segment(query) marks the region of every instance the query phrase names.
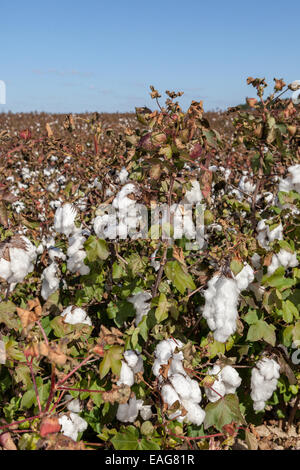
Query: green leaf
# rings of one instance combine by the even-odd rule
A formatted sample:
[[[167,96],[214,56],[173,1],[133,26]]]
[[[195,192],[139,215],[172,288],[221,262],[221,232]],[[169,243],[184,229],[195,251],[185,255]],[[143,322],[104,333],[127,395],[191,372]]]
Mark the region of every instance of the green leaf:
[[[250,310],[243,318],[243,320],[247,322],[246,323],[250,325],[254,324],[258,321],[258,317],[256,311],[254,310]]]
[[[286,300],[283,304],[282,309],[283,307],[283,317],[286,323],[290,323],[293,322],[294,317],[297,320],[299,318],[299,314],[298,310],[294,304],[289,300]]]
[[[230,268],[234,275],[236,276],[242,270],[244,266],[242,262],[238,261],[237,259],[233,259],[230,264]]]
[[[168,302],[166,295],[163,293],[161,293],[159,297],[158,305],[155,312],[155,316],[158,322],[159,323],[160,323],[166,319],[167,317],[168,319],[168,313],[172,303]]]
[[[242,415],[240,410],[238,397],[234,394],[229,394],[221,398],[216,402],[208,404],[205,409],[206,414],[204,424],[205,429],[213,426],[221,432],[224,425],[229,424],[233,422],[240,424],[246,424],[245,420]]]
[[[263,339],[267,342],[273,346],[275,346],[276,340],[275,330],[275,326],[267,323],[263,320],[258,320],[258,321],[250,326],[247,337],[247,341],[255,342],[260,340]]]
[[[111,440],[111,442],[116,450],[137,450],[138,448],[139,443],[138,445],[139,432],[134,426],[130,425],[129,426],[128,425],[124,431],[122,431],[118,432]]]
[[[116,345],[112,345],[108,350],[106,350],[102,361],[99,368],[100,376],[101,380],[102,379],[106,376],[110,369],[115,375],[119,376],[121,367],[121,361],[124,349],[124,347]]]
[[[33,389],[29,389],[22,397],[22,398],[20,406],[21,408],[25,408],[27,409],[31,408],[36,401],[36,397],[35,392]]]
[[[98,239],[98,238],[94,236],[90,236],[86,242],[84,243],[84,247],[86,251],[88,260],[92,262],[96,261],[98,259],[103,260],[107,259],[110,254],[110,252],[107,247],[106,241],[102,239]]]
[[[170,261],[166,263],[164,270],[167,277],[172,283],[178,289],[181,294],[183,294],[187,288],[194,290],[196,287],[190,274],[185,272],[181,264],[177,261]]]
[[[17,330],[20,326],[20,322],[18,318],[14,313],[16,312],[16,307],[14,303],[10,301],[6,301],[8,302],[1,302],[0,305],[0,323],[4,323],[8,328]]]
[[[265,275],[262,279],[262,285],[263,285],[271,287],[275,287],[280,290],[282,290],[292,286],[295,285],[297,281],[295,279],[287,278],[284,277],[285,272],[285,268],[283,267],[279,267],[271,276]]]

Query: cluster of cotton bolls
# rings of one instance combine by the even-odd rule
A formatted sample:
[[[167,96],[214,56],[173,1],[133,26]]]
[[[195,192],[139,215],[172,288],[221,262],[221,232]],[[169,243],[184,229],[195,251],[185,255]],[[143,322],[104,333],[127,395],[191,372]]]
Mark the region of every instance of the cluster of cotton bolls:
[[[254,280],[254,271],[247,263],[242,270],[232,279],[227,278],[224,276],[215,275],[208,283],[208,287],[204,294],[205,300],[205,305],[202,314],[207,321],[210,330],[214,332],[214,336],[215,340],[224,343],[236,330],[236,324],[238,317],[238,313],[237,308],[239,296],[241,291],[247,289],[248,285]]]
[[[182,201],[178,204],[173,204],[171,207],[171,214],[173,218],[174,234],[173,236],[175,240],[181,238],[184,236],[189,239],[195,238],[196,232],[195,225],[193,221],[193,205],[198,204],[202,201],[202,194],[198,180],[191,180],[191,189],[186,191],[185,195]],[[168,220],[164,221],[168,223]],[[162,225],[165,223],[162,221]]]
[[[128,302],[132,303],[133,304],[136,311],[136,314],[135,323],[137,327],[143,318],[143,317],[147,315],[151,307],[150,306],[149,301],[152,297],[151,294],[145,291],[142,291],[128,298]]]
[[[7,281],[10,287],[10,292],[14,289],[17,283],[22,282],[27,275],[28,274],[33,271],[37,255],[36,247],[35,247],[26,236],[14,237],[10,242],[4,243],[3,247],[0,251],[0,277]],[[4,254],[8,251],[8,256]]]
[[[136,398],[135,394],[133,394],[127,403],[119,404],[116,417],[119,421],[124,422],[133,422],[137,419],[139,412],[142,419],[146,420],[150,419],[152,415],[151,406],[143,404],[143,400]],[[134,384],[135,378],[135,374],[139,373],[139,372],[143,373],[144,370],[142,357],[139,354],[139,353],[132,350],[128,350],[124,352],[124,360],[122,360],[122,364],[121,368],[119,382],[118,380],[117,385],[126,385],[130,387]]]
[[[180,408],[170,415],[170,419],[175,419],[181,422],[186,421],[199,426],[203,423],[205,416],[205,411],[201,408],[199,404],[202,398],[201,390],[196,380],[191,379],[185,371],[182,362],[184,358],[182,351],[175,353],[176,348],[180,349],[184,346],[180,340],[168,339],[160,342],[157,346],[154,353],[156,358],[152,369],[153,373],[158,379],[161,395],[164,403],[171,407],[177,402],[185,411],[184,413]],[[161,366],[169,363],[168,376],[166,380],[161,373]]]
[[[71,438],[72,440],[77,441],[78,435],[80,432],[84,432],[87,428],[88,424],[84,419],[79,416],[81,410],[80,403],[78,399],[73,399],[67,406],[69,413],[64,415],[60,416],[58,420],[61,427],[61,432],[66,436]],[[70,394],[65,397],[68,400],[72,398]]]
[[[277,384],[280,374],[280,367],[278,363],[273,359],[268,358],[264,357],[256,363],[256,366],[252,369],[251,376],[251,397],[254,402],[253,407],[255,411],[261,411],[264,409],[266,401],[270,399],[273,393],[277,389]]]
[[[65,323],[72,324],[70,325],[81,324],[86,324],[91,326],[92,324],[90,317],[87,314],[84,310],[78,307],[74,306],[70,306],[66,308],[65,308],[61,314],[61,317],[63,317]]]
[[[232,367],[228,365],[222,368],[218,365],[214,365],[207,373],[212,376],[216,376],[211,388],[205,386],[205,392],[207,397],[210,402],[214,402],[218,400],[227,394],[235,394],[236,390],[241,384],[241,378],[236,370]]]

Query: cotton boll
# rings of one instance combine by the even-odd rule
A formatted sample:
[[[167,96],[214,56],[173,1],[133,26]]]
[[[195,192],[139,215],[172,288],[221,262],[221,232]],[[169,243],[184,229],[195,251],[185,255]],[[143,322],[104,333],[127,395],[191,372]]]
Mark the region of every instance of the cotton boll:
[[[138,405],[140,405],[140,400],[136,401],[136,396],[134,395],[128,402],[128,403],[123,404],[119,404],[116,417],[119,421],[124,422],[133,422],[135,421],[137,417],[139,412]]]
[[[245,290],[248,286],[254,279],[254,272],[252,268],[246,263],[244,267],[235,277],[238,289],[241,291]]]
[[[217,341],[226,342],[229,336],[233,334],[236,330],[236,321],[238,316],[237,307],[239,292],[237,284],[234,279],[228,279],[223,276],[214,276],[208,283],[208,289],[205,291],[204,296],[206,301],[203,311],[203,316],[207,321],[209,327],[214,333],[214,337]]]
[[[59,423],[62,427],[61,431],[65,436],[69,437],[75,441],[77,440],[79,432],[82,432],[86,430],[88,425],[86,421],[75,413],[71,412],[69,417],[66,415],[61,416],[59,419]]]
[[[183,355],[181,355],[180,358],[177,358],[173,357],[168,373],[168,377],[169,376],[177,374],[181,374],[184,376],[186,376],[187,375],[183,367],[182,363]]]
[[[0,277],[4,279],[4,280],[8,280],[12,274],[11,266],[10,262],[2,258],[0,261]]]
[[[189,396],[189,400],[194,403],[198,403],[201,402],[202,397],[201,390],[197,381],[190,378],[191,377],[186,377],[187,382],[189,387],[189,391],[190,395]]]
[[[68,259],[67,262],[67,268],[72,272],[78,272],[82,275],[86,275],[90,273],[90,269],[84,262],[86,255],[84,248],[85,237],[81,233],[81,228],[76,230],[76,227],[73,231],[73,235],[69,237],[69,246],[67,252]]]
[[[182,402],[182,406],[184,407],[187,412],[187,413],[184,418],[184,421],[186,421],[196,425],[199,426],[204,422],[205,416],[206,414],[204,410],[196,403],[187,400],[183,400]]]
[[[140,415],[144,421],[150,420],[153,414],[151,409],[151,405],[143,405],[140,409]]]
[[[119,180],[122,183],[120,184],[125,184],[127,180],[129,174],[126,169],[127,168],[123,167],[122,168],[118,174],[117,176]]]
[[[76,215],[76,211],[72,205],[67,203],[61,207],[57,207],[54,218],[54,228],[58,233],[62,233],[68,236],[73,233],[76,228],[74,223]]]
[[[55,247],[51,247],[48,251],[49,258],[53,261],[57,258],[60,259],[65,260],[66,258],[65,254],[63,253],[61,249]]]
[[[268,267],[268,274],[270,275],[274,273],[278,267],[282,266],[287,269],[287,268],[294,267],[298,266],[297,254],[295,253],[291,253],[286,250],[282,249],[280,249],[280,250],[277,254],[273,254],[271,262],[269,266]]]
[[[139,323],[140,323],[143,317],[147,315],[151,307],[148,301],[152,298],[151,294],[147,292],[143,291],[142,291],[128,298],[128,302],[132,303],[133,304],[136,311],[136,316],[135,323],[137,327]]]
[[[135,352],[131,350],[128,350],[124,352],[124,358],[130,368],[134,368],[136,365],[138,361],[138,356]]]
[[[124,361],[122,361],[122,364],[120,373],[120,377],[118,383],[118,385],[125,384],[123,385],[128,385],[130,388],[134,383],[134,373],[127,363]]]
[[[217,401],[226,394],[226,388],[223,382],[218,377],[212,385],[213,391],[210,387],[205,387],[205,392],[207,397],[210,402],[215,402]]]
[[[96,234],[99,238],[106,239],[116,239],[117,237],[117,219],[116,214],[102,214],[104,215],[99,215],[94,219],[93,223],[93,227]]]
[[[189,399],[190,397],[190,389],[189,384],[185,377],[180,374],[176,374],[170,377],[170,381],[174,389],[181,399]]]
[[[251,397],[254,402],[253,406],[256,411],[260,411],[264,409],[266,401],[271,398],[272,394],[276,390],[277,386],[278,379],[280,374],[280,366],[274,359],[270,359],[266,357],[257,362],[256,366],[252,369],[251,374]]]
[[[79,399],[75,399],[69,394],[65,396],[66,401],[67,400],[71,400],[67,405],[67,409],[72,412],[75,413],[80,413],[81,409],[80,403]]]
[[[152,371],[155,376],[158,377],[160,374],[160,370],[161,366],[167,364],[167,361],[161,361],[161,359],[160,358],[156,358],[154,362],[152,367]]]
[[[57,276],[58,267],[56,263],[52,262],[47,268],[45,268],[42,274],[41,278],[42,282],[41,295],[45,301],[46,300],[47,300],[49,296],[55,292],[59,287],[60,280]]]
[[[278,379],[280,375],[280,367],[278,363],[274,360],[272,359],[263,358],[257,363],[256,367],[259,368],[260,374],[267,380],[271,380],[274,378]]]
[[[202,193],[201,191],[199,182],[196,180],[194,180],[191,182],[192,186],[191,190],[188,190],[185,195],[184,200],[185,203],[192,204],[198,203],[202,201]]]
[[[92,324],[91,320],[83,309],[82,309],[78,307],[70,306],[63,310],[62,314],[60,315],[64,318],[64,322],[70,324],[74,325],[77,324],[86,324],[91,326]]]
[[[178,395],[172,386],[168,384],[167,384],[163,386],[161,390],[161,395],[164,402],[170,407],[177,401],[181,402]]]
[[[241,385],[241,378],[236,370],[232,367],[228,365],[221,370],[221,378],[223,383],[225,387],[225,393],[227,394],[231,393],[235,393],[237,388]]]
[[[154,353],[157,358],[161,361],[164,361],[166,364],[172,354],[172,348],[168,341],[164,340],[157,345]]]

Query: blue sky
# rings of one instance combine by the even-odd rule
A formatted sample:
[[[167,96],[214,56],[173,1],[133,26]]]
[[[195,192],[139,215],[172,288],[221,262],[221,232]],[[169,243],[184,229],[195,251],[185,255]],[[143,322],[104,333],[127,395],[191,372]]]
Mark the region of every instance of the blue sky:
[[[253,96],[252,90],[245,84],[248,75],[266,77],[270,82],[275,77],[284,78],[289,82],[300,78],[300,63],[299,32],[300,0],[291,0],[287,3],[275,0],[250,1],[154,0],[148,2],[133,0],[59,0],[13,0],[2,0],[0,7],[0,80],[5,80],[7,92],[6,106],[0,104],[0,111],[24,111],[72,112],[95,111],[133,111],[135,106],[152,105],[149,96],[149,84],[164,92],[167,88],[186,92],[180,101],[185,108],[192,99],[204,101],[204,109],[224,108],[244,101],[245,96]]]

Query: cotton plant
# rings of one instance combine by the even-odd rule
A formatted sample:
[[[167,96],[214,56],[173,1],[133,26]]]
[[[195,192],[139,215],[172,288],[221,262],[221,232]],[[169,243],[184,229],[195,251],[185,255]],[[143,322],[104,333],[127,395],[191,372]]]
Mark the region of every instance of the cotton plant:
[[[265,407],[266,403],[272,396],[277,387],[278,380],[280,376],[280,365],[273,359],[264,357],[258,361],[254,367],[251,372],[251,398],[253,401],[253,407],[255,411],[262,411]]]
[[[74,306],[69,306],[63,310],[61,314],[62,319],[63,318],[64,322],[72,325],[79,324],[85,324],[91,326],[92,326],[92,322],[90,318],[84,310],[78,307]]]
[[[242,380],[235,368],[231,366],[227,365],[222,368],[216,364],[212,368],[208,370],[208,375],[214,376],[215,380],[211,387],[205,387],[205,392],[207,397],[210,402],[215,402],[227,394],[232,394],[236,393],[237,388],[241,385]]]
[[[177,402],[187,412],[183,414],[180,408],[170,415],[170,419],[175,419],[181,422],[185,421],[199,426],[203,423],[205,416],[205,412],[200,406],[202,396],[200,388],[196,380],[190,378],[184,369],[183,364],[184,357],[182,351],[175,353],[175,349],[180,349],[184,346],[180,340],[168,339],[160,342],[156,347],[154,354],[156,358],[154,362],[152,370],[154,375],[158,378],[160,388],[160,392],[164,403],[171,407]],[[161,366],[168,364],[170,361],[167,378],[166,380],[161,373]]]

